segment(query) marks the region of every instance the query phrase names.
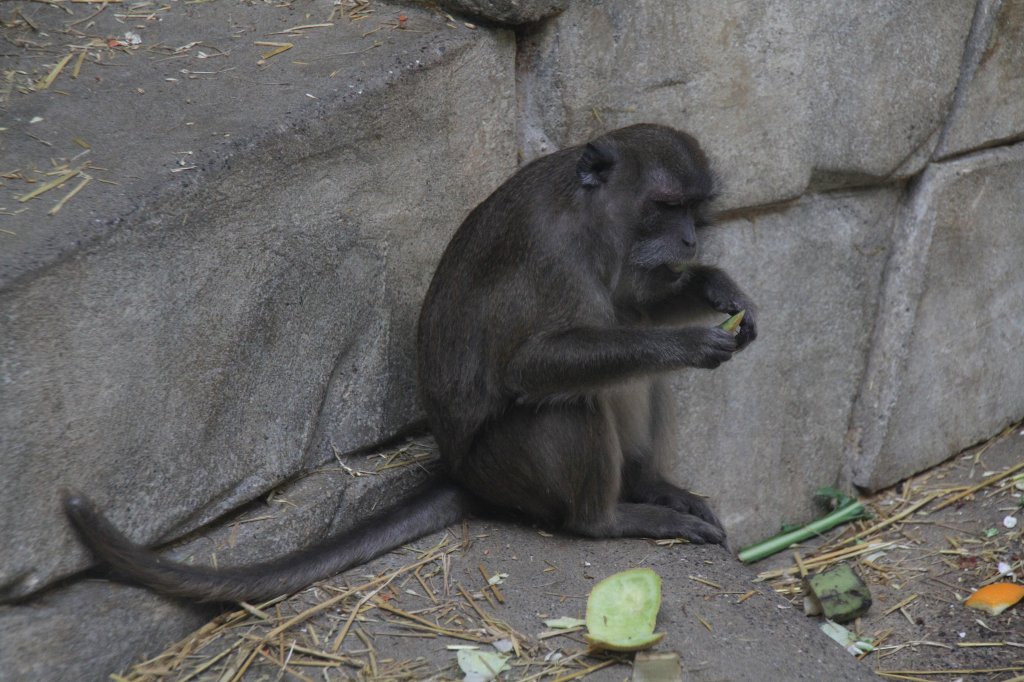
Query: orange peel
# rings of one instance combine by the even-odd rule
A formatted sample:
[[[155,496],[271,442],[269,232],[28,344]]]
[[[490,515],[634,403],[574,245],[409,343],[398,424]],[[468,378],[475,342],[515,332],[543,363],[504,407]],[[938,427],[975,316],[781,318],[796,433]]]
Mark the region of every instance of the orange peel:
[[[1001,582],[988,585],[977,590],[964,601],[965,606],[985,611],[993,616],[998,615],[1024,598],[1024,585],[1007,582]]]

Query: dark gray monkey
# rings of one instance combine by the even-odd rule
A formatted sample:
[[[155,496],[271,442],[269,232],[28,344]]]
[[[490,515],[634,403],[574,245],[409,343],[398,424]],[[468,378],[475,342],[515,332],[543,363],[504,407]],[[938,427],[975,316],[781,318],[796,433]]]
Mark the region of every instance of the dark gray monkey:
[[[588,537],[682,537],[696,543],[725,541],[723,527],[704,500],[668,481],[662,470],[676,447],[669,395],[658,374],[685,367],[715,368],[756,338],[754,305],[722,270],[697,262],[697,242],[714,189],[706,159],[694,138],[668,127],[644,124],[612,131],[583,146],[566,149],[529,163],[473,210],[449,243],[426,295],[419,320],[418,367],[423,404],[441,452],[442,474],[411,498],[318,545],[268,562],[245,567],[217,569],[175,564],[126,540],[82,495],[68,494],[63,505],[69,518],[95,555],[125,578],[167,594],[209,601],[251,599],[289,593],[456,522],[471,512],[506,513]],[[677,315],[700,309],[747,313],[736,337],[718,328],[672,324]]]

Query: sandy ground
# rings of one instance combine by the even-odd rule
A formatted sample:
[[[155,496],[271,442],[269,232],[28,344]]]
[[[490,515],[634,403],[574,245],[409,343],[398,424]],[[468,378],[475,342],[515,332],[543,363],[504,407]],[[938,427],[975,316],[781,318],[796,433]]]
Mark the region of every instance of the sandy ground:
[[[457,660],[460,646],[505,654],[509,666],[501,680],[628,680],[634,675],[632,656],[590,651],[580,628],[562,631],[544,625],[547,618],[584,617],[587,593],[597,579],[626,568],[649,565],[663,577],[663,595],[658,627],[669,635],[654,651],[680,655],[681,680],[830,679],[884,678],[910,680],[1024,680],[1024,602],[996,616],[964,607],[963,600],[980,586],[999,580],[1024,582],[1024,550],[1021,543],[1024,490],[1024,431],[1019,425],[933,469],[863,501],[873,516],[838,528],[748,568],[740,565],[720,548],[692,547],[646,541],[583,541],[513,524],[475,520],[434,536],[287,599],[228,612],[152,660],[141,662],[125,674],[127,680],[212,680],[463,679]],[[849,563],[868,583],[874,603],[866,614],[846,627],[875,648],[856,659],[819,633],[822,617],[804,617],[800,567],[813,574],[841,562]]]

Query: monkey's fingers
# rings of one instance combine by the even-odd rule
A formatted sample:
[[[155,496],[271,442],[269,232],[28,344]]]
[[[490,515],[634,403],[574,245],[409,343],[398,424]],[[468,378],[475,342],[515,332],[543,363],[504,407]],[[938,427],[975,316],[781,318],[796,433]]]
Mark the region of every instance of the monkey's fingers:
[[[691,499],[689,500],[690,514],[696,516],[702,520],[724,531],[721,521],[717,517],[707,503],[702,499],[695,495],[691,495]]]
[[[748,312],[739,326],[739,330],[736,336],[737,347],[737,351],[742,350],[757,338],[757,333],[756,316]]]
[[[671,488],[659,490],[657,495],[651,502],[669,507],[685,514],[694,516],[720,529],[724,527],[705,500],[699,496],[684,489],[673,486]]]
[[[716,368],[731,358],[738,348],[738,337],[734,337],[731,333],[717,327],[705,329],[703,343],[700,348],[700,352],[697,359],[692,365],[701,368],[712,369]]]
[[[694,544],[723,544],[726,539],[726,534],[724,530],[701,519],[693,515],[684,515],[683,520],[679,529],[679,536]]]

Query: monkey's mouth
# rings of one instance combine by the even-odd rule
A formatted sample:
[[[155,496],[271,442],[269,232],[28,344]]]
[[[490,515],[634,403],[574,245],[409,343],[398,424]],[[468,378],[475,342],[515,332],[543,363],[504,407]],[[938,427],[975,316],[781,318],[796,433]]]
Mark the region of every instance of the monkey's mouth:
[[[663,263],[650,272],[652,276],[665,283],[674,282],[684,277],[691,265],[684,261],[671,262]]]

